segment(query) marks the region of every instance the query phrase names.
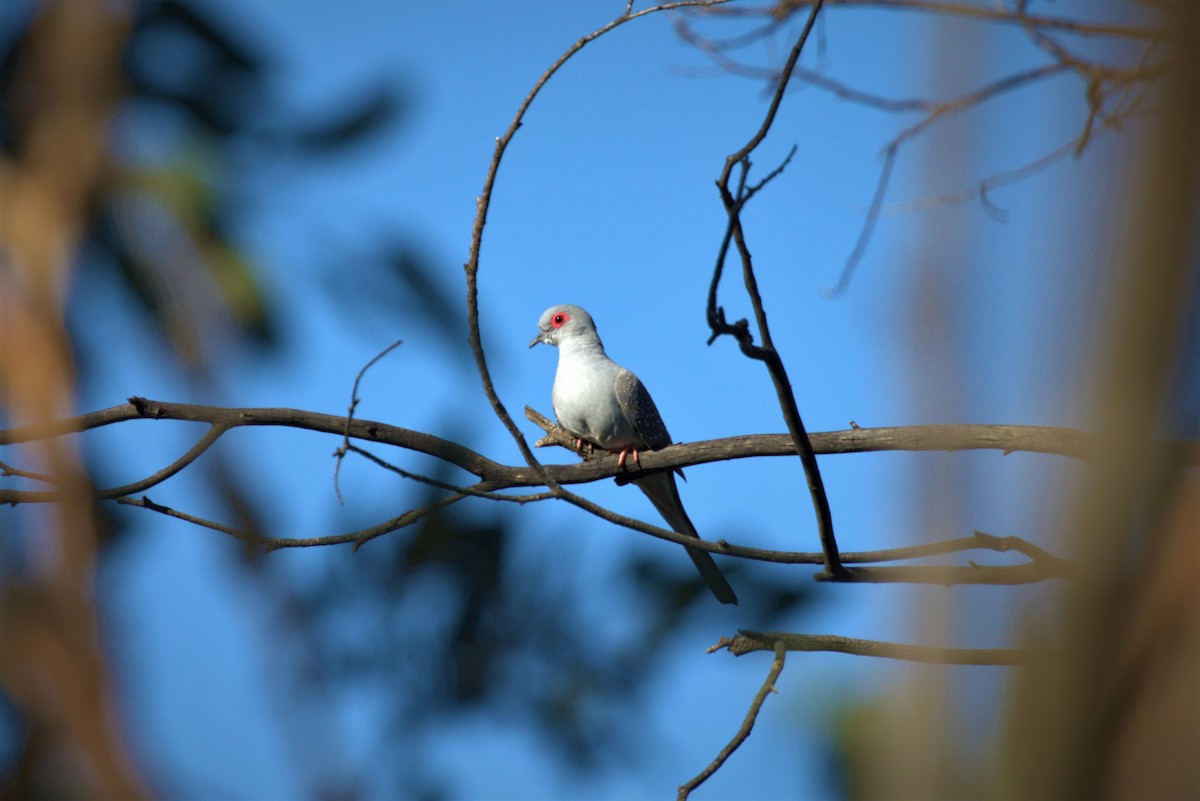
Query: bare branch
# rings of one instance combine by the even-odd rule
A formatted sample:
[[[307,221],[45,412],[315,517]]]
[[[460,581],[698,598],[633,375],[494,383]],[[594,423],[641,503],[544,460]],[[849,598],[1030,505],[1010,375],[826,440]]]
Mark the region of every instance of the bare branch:
[[[977,5],[936,0],[830,0],[831,5],[842,7],[854,7],[873,6],[886,9],[919,11],[951,15],[997,23],[1028,24],[1038,29],[1055,31],[1083,36],[1097,36],[1152,41],[1164,41],[1169,39],[1169,30],[1120,24],[1087,23],[1071,19],[1036,15],[1021,15],[998,6]],[[709,14],[731,16],[757,16],[781,18],[817,4],[818,0],[786,0],[779,3],[761,7],[740,6],[723,9],[712,9]]]
[[[784,667],[786,659],[786,649],[781,641],[774,646],[775,657],[767,676],[752,702],[744,719],[733,739],[725,746],[714,760],[699,774],[678,788],[677,801],[685,801],[691,793],[719,769],[750,735],[762,706],[769,694],[776,692],[775,684]]]
[[[1152,63],[1152,56],[1167,37],[1165,30],[1122,25],[1096,25],[1029,14],[1027,0],[1019,0],[1011,9],[924,0],[836,0],[833,5],[851,5],[919,11],[974,18],[986,22],[1020,25],[1049,59],[1049,63],[1005,77],[950,100],[890,99],[854,88],[791,62],[785,68],[757,67],[737,62],[728,52],[774,34],[793,13],[806,9],[815,14],[821,3],[813,0],[795,0],[768,7],[708,9],[708,16],[763,16],[768,22],[745,34],[723,40],[708,39],[696,32],[682,15],[675,25],[678,36],[708,56],[720,68],[731,73],[767,79],[778,86],[784,74],[850,101],[891,112],[923,111],[924,116],[891,139],[883,148],[883,163],[863,224],[834,286],[822,290],[826,297],[837,297],[846,290],[866,252],[884,206],[893,168],[902,146],[945,117],[979,106],[995,97],[1064,73],[1074,73],[1084,82],[1088,113],[1081,132],[1069,144],[1019,167],[982,179],[972,189],[906,205],[915,206],[961,202],[978,198],[987,214],[1003,217],[987,196],[994,187],[1021,179],[1072,151],[1078,158],[1099,133],[1120,128],[1141,105],[1147,86],[1173,67],[1169,62]],[[1146,44],[1135,66],[1125,67],[1077,56],[1050,34],[1100,35],[1145,40]],[[749,332],[718,320],[726,332],[745,337]],[[726,236],[736,237],[738,232],[731,227]],[[721,247],[722,262],[728,244]]]
[[[1034,561],[1018,565],[979,565],[973,562],[966,566],[945,566],[911,565],[879,567],[850,567],[842,574],[835,576],[822,572],[812,576],[815,580],[825,582],[858,583],[891,583],[924,584],[945,586],[970,585],[1015,585],[1035,583],[1056,578],[1071,578],[1075,573],[1067,561],[1053,556],[1053,564]]]
[[[136,419],[198,421],[211,426],[198,443],[171,465],[138,482],[96,492],[96,497],[146,509],[273,548],[361,543],[406,526],[451,503],[470,496],[522,504],[557,497],[609,522],[675,543],[736,558],[788,564],[827,564],[825,552],[778,551],[700,540],[620,515],[566,490],[563,486],[609,478],[627,481],[638,473],[616,464],[616,456],[605,453],[579,464],[543,466],[541,472],[555,482],[558,491],[512,495],[500,490],[544,485],[542,474],[525,466],[504,466],[460,445],[426,434],[380,423],[289,409],[224,408],[160,402],[136,397],[129,404],[43,425],[0,430],[0,442],[9,443],[52,437]],[[128,488],[153,486],[178,472],[228,430],[242,426],[273,426],[299,428],[378,442],[432,455],[480,478],[470,487],[441,482],[397,467],[352,444],[350,449],[399,475],[447,490],[451,495],[422,508],[409,511],[369,529],[324,537],[276,538],[243,531],[119,492]],[[1071,577],[1073,565],[1020,538],[995,536],[976,531],[973,536],[894,549],[842,553],[841,561],[850,566],[905,561],[972,550],[1017,551],[1029,560],[1018,565],[908,565],[847,568],[837,575],[818,573],[815,579],[854,582],[898,582],[950,584],[1012,584]],[[993,449],[1008,453],[1020,450],[1085,458],[1094,448],[1094,438],[1078,430],[1030,427],[944,425],[852,430],[811,435],[814,453],[829,454],[889,450],[937,450]],[[755,456],[794,456],[794,443],[790,435],[756,435],[676,445],[641,455],[644,471],[665,470],[722,460]],[[54,502],[57,493],[0,489],[0,503]],[[1186,454],[1186,464],[1200,464],[1200,450],[1193,443],[1173,442],[1159,445]],[[558,428],[545,417],[527,410],[545,431],[553,432]],[[560,432],[549,442],[566,445]]]
[[[540,475],[526,467],[502,465],[462,445],[432,435],[378,422],[285,408],[232,408],[163,402],[136,397],[127,404],[50,423],[0,430],[0,446],[77,433],[113,424],[142,419],[200,422],[210,425],[209,431],[186,453],[168,467],[134,483],[99,491],[100,499],[141,492],[176,474],[230,429],[247,426],[281,426],[339,435],[398,447],[436,457],[479,478],[484,491],[545,485]],[[813,453],[825,455],[877,451],[956,451],[981,449],[1052,454],[1086,459],[1094,449],[1095,437],[1077,429],[1028,426],[966,425],[932,425],[901,427],[862,428],[811,434]],[[794,455],[794,443],[788,434],[741,436],[676,445],[642,454],[640,461],[645,470],[661,470],[742,458]],[[601,453],[580,464],[543,466],[546,475],[556,483],[572,484],[625,475],[611,454]],[[53,494],[0,489],[0,503],[49,502],[58,498]],[[528,408],[526,414],[548,432],[553,443],[569,447],[572,439],[545,417]],[[1181,449],[1188,465],[1200,464],[1200,454],[1191,442],[1163,442],[1160,447]],[[454,491],[468,492],[466,487],[456,487]]]
[[[710,290],[707,314],[713,336],[729,334],[735,337],[743,354],[765,363],[775,388],[778,401],[796,452],[802,463],[818,524],[818,535],[825,558],[826,572],[837,577],[843,572],[833,526],[832,514],[812,446],[801,417],[782,358],[774,346],[766,314],[740,218],[741,209],[755,191],[780,172],[787,161],[755,187],[747,188],[747,179],[750,168],[749,156],[765,138],[770,130],[793,72],[823,4],[823,0],[816,0],[803,29],[792,48],[760,128],[741,149],[727,157],[717,185],[729,222],[719,253]],[[755,346],[746,321],[731,325],[727,324],[723,308],[716,303],[716,290],[731,238],[740,256],[746,292],[751,302],[762,346]],[[730,191],[730,180],[735,166],[740,168],[736,194]]]
[[[167,480],[180,472],[193,462],[213,445],[221,436],[233,426],[226,422],[218,422],[213,424],[197,442],[184,454],[167,466],[140,480],[116,487],[96,491],[94,497],[99,500],[109,500],[142,492]],[[63,500],[63,494],[59,491],[12,491],[11,495],[4,490],[0,490],[0,502],[18,503],[47,502],[57,502]]]
[[[709,652],[724,648],[735,656],[761,651],[771,650],[777,653],[780,646],[788,651],[823,651],[935,664],[980,665],[995,665],[1000,666],[1029,664],[1047,657],[1049,653],[1022,649],[994,649],[946,648],[861,639],[832,635],[815,635],[778,632],[763,633],[741,629],[733,639],[723,638]]]

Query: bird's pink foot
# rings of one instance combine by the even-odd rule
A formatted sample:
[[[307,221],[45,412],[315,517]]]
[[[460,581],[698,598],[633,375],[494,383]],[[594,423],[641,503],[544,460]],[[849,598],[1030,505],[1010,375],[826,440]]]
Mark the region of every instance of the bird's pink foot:
[[[633,459],[639,470],[641,468],[639,454],[638,450],[635,448],[623,448],[618,453],[618,460],[617,464],[618,468],[623,468],[625,464],[626,459],[631,452]]]

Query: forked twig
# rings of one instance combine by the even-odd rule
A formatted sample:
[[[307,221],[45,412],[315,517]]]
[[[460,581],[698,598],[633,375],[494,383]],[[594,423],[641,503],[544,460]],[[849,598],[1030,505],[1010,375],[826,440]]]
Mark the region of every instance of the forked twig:
[[[751,155],[766,137],[771,128],[796,65],[823,5],[823,0],[815,0],[804,27],[791,50],[763,120],[758,129],[743,147],[727,157],[717,185],[729,222],[720,247],[709,294],[707,316],[712,334],[710,344],[719,334],[728,334],[734,337],[744,355],[763,362],[771,376],[786,425],[802,464],[817,520],[817,526],[827,574],[836,580],[848,576],[840,561],[834,529],[832,513],[813,449],[801,417],[782,358],[774,346],[761,294],[758,288],[751,255],[745,239],[740,214],[746,202],[768,181],[779,174],[787,162],[770,173],[765,180],[751,187],[747,186]],[[742,264],[745,287],[753,309],[762,346],[755,345],[746,320],[728,324],[722,307],[717,304],[717,288],[731,241],[736,248]],[[729,189],[734,167],[739,167],[736,192]]]
[[[767,676],[752,702],[742,723],[734,737],[719,753],[716,758],[697,775],[678,788],[677,801],[685,801],[694,790],[715,773],[742,744],[749,737],[764,702],[771,693],[777,692],[775,684],[785,665],[786,659],[786,649],[782,642],[777,642],[774,648],[775,657]]]
[[[402,340],[396,340],[373,357],[360,369],[353,382],[350,404],[349,404],[342,444],[334,451],[335,467],[333,481],[336,496],[339,504],[344,506],[344,499],[341,492],[339,483],[340,467],[346,453],[351,449],[350,442],[350,428],[353,421],[355,412],[360,401],[358,394],[360,383],[365,374],[370,368],[398,346],[402,344]]]

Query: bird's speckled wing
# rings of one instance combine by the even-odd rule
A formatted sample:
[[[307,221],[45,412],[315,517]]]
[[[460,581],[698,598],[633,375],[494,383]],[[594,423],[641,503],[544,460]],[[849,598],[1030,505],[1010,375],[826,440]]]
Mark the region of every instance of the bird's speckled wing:
[[[622,368],[618,371],[614,381],[614,391],[621,409],[626,419],[642,441],[645,449],[654,450],[673,444],[671,438],[651,396],[637,376],[627,369]]]

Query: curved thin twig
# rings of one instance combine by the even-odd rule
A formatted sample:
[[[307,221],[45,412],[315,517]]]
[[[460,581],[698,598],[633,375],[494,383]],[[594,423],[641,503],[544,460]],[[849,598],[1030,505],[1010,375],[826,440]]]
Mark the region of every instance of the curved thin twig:
[[[719,769],[750,735],[765,700],[772,693],[777,692],[775,684],[781,674],[786,662],[786,649],[782,642],[777,642],[774,648],[775,657],[767,676],[754,698],[738,731],[733,738],[719,753],[716,758],[697,775],[677,789],[677,801],[686,801],[692,791],[698,787]]]

